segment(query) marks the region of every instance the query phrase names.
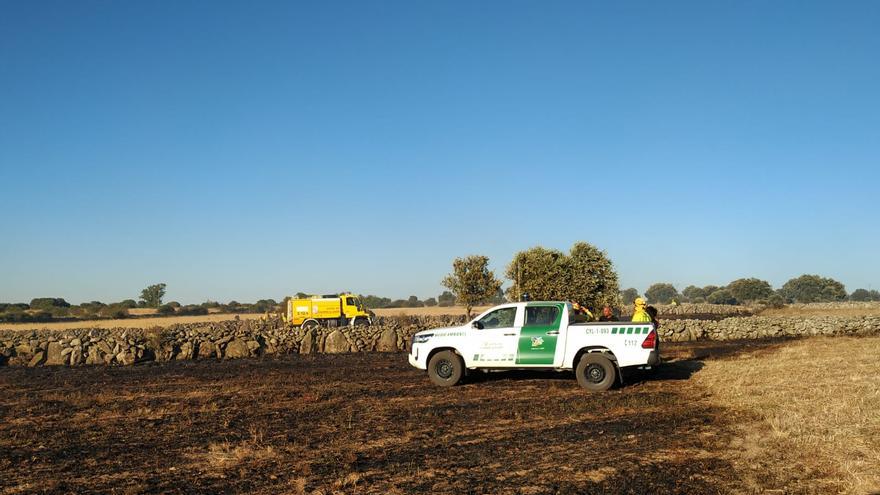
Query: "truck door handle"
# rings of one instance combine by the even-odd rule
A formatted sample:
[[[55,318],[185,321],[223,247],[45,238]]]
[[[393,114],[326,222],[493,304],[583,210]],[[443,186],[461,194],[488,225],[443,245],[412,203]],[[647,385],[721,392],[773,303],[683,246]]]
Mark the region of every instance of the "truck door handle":
[[[559,333],[558,329],[557,331],[550,331],[546,332],[546,335],[558,335]]]
[[[506,336],[514,336],[517,334],[513,333],[506,333],[502,335]]]

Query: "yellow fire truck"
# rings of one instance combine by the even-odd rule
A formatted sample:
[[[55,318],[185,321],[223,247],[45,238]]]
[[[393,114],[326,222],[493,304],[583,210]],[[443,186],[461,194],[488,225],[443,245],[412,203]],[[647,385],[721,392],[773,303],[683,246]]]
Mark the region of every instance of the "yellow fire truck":
[[[342,294],[316,295],[306,298],[292,298],[288,300],[287,306],[286,321],[292,325],[299,325],[304,328],[308,328],[321,326],[334,327],[349,325],[371,325],[373,314],[366,308],[357,296],[349,293]]]

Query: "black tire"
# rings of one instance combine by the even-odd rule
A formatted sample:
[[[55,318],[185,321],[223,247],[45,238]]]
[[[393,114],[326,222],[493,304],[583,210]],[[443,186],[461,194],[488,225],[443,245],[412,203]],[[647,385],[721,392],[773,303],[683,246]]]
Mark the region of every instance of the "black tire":
[[[368,318],[364,317],[356,317],[355,316],[353,325],[356,326],[370,326],[370,321]]]
[[[613,362],[601,353],[586,353],[581,358],[576,368],[576,377],[579,384],[584,388],[590,391],[596,392],[605,391],[611,388],[615,383],[617,376],[617,371]]]
[[[447,387],[456,385],[461,379],[464,374],[464,363],[460,356],[450,350],[441,351],[432,356],[428,363],[428,376],[433,383],[440,386]]]
[[[301,327],[304,329],[318,328],[319,324],[316,320],[308,320],[304,322],[303,323]]]

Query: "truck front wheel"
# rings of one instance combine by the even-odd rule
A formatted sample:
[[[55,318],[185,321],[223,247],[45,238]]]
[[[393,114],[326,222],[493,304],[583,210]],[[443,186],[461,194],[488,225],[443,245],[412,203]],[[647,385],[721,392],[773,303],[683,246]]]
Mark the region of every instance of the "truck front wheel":
[[[586,353],[581,358],[575,370],[578,383],[584,388],[591,391],[604,391],[609,389],[614,384],[616,377],[616,369],[613,363],[601,353]]]
[[[450,350],[445,350],[437,353],[430,358],[428,365],[428,374],[431,381],[437,385],[447,387],[452,386],[458,383],[464,374],[464,363],[460,356]]]

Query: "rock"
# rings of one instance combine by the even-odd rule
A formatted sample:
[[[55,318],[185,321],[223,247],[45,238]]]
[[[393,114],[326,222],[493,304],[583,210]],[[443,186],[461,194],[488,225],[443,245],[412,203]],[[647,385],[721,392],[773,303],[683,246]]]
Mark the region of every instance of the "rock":
[[[300,354],[309,354],[317,352],[316,338],[316,334],[314,329],[310,329],[305,332],[300,348]]]
[[[61,353],[62,356],[65,356],[72,353],[74,349],[69,347],[62,350]]]
[[[246,344],[251,354],[257,354],[257,352],[261,347],[261,346],[258,341],[252,340],[248,340]]]
[[[394,329],[386,328],[382,333],[377,346],[377,350],[381,352],[393,352],[397,351],[397,334]]]
[[[175,355],[175,360],[187,360],[192,359],[193,355],[193,344],[189,341],[185,341],[180,347],[179,352]]]
[[[324,353],[345,353],[350,351],[351,349],[350,345],[344,334],[339,330],[335,330],[328,335],[324,345]]]
[[[79,338],[75,338],[71,340],[70,345],[73,346],[80,346],[82,342],[81,341]]]
[[[198,348],[197,355],[196,357],[199,359],[205,359],[210,358],[215,356],[217,351],[216,347],[211,341],[207,341],[201,343]]]
[[[225,358],[242,358],[250,356],[250,352],[246,343],[239,339],[234,339],[228,343],[226,347],[225,354]]]
[[[21,356],[31,356],[33,353],[33,348],[28,344],[22,344],[14,347],[16,355]]]
[[[70,366],[76,366],[82,364],[82,352],[80,348],[76,346],[70,354],[69,361]]]
[[[38,351],[28,363],[28,367],[34,367],[40,365],[44,363],[46,359],[46,353],[42,351]]]
[[[47,348],[45,364],[48,365],[62,365],[66,364],[67,359],[66,354],[62,354],[63,349],[62,345],[58,342],[49,342]]]

